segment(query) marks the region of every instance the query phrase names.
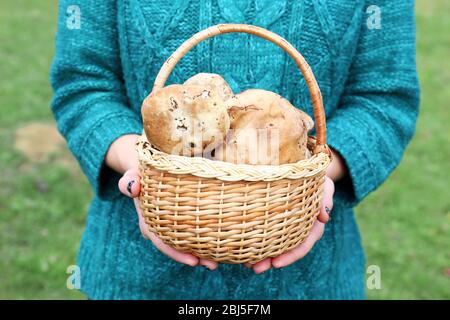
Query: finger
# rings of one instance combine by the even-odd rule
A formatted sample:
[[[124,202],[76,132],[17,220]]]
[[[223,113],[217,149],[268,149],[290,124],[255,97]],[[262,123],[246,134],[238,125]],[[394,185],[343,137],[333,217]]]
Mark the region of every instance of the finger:
[[[142,214],[142,211],[140,207],[140,202],[138,198],[133,198],[136,210],[138,216],[139,226],[142,235],[145,239],[149,240],[149,236],[151,232],[148,229],[148,227],[146,223],[145,224],[145,219]]]
[[[210,260],[201,258],[199,261],[199,264],[206,267],[210,270],[214,270],[217,269],[218,265],[218,263]]]
[[[123,174],[124,176],[129,175],[135,175],[139,176],[139,172],[138,168],[133,168],[128,170]]]
[[[324,229],[324,224],[320,222],[316,221],[312,228],[310,233],[306,240],[301,244],[295,248],[278,256],[278,257],[272,259],[272,266],[276,268],[286,267],[291,264],[304,257],[312,248],[315,243],[322,237]]]
[[[334,183],[330,178],[326,176],[325,179],[323,191],[323,196],[320,211],[318,216],[318,220],[323,223],[325,223],[329,221],[332,208],[333,208],[333,197],[335,189],[334,184]]]
[[[196,266],[199,262],[198,258],[190,254],[181,252],[163,242],[152,232],[150,232],[142,214],[139,203],[139,200],[135,197],[134,202],[138,216],[140,230],[144,238],[152,241],[156,248],[166,255],[178,262],[192,266]]]
[[[268,270],[272,267],[272,260],[271,258],[267,258],[263,260],[262,260],[253,265],[253,269],[256,274],[260,274]]]
[[[126,172],[125,173],[119,181],[118,186],[120,191],[125,195],[134,198],[139,196],[140,192],[140,180],[138,172],[135,168]]]
[[[177,250],[174,248],[166,244],[153,233],[150,234],[150,239],[157,248],[163,253],[171,258],[176,261],[190,266],[194,266],[198,265],[199,261],[199,259],[191,254],[182,252]]]
[[[141,215],[139,218],[139,226],[141,233],[144,238],[148,240],[150,239],[150,235],[151,233],[148,229],[148,227],[146,223],[145,222],[144,218]]]

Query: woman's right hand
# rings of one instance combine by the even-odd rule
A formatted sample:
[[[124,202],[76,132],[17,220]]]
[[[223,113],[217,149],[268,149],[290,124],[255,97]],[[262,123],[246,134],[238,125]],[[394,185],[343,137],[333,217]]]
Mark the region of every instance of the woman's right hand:
[[[133,198],[139,221],[139,228],[144,238],[152,241],[156,248],[166,255],[178,262],[191,266],[203,265],[204,266],[211,270],[215,270],[218,265],[217,263],[206,259],[198,258],[191,254],[182,252],[166,244],[161,240],[152,232],[149,231],[141,211],[139,198],[140,190],[140,177],[137,168],[133,168],[126,171],[123,176],[119,181],[119,188],[122,193],[127,196]]]
[[[149,231],[144,219],[139,203],[140,185],[140,180],[138,168],[138,161],[135,149],[135,142],[139,135],[125,135],[120,137],[111,144],[105,159],[107,165],[114,170],[123,174],[118,184],[120,191],[126,196],[133,198],[139,221],[140,230],[144,238],[149,240],[163,253],[178,262],[191,266],[196,266],[201,265],[206,267],[211,270],[215,270],[219,265],[215,262],[202,258],[198,258],[191,254],[181,252],[170,246],[164,243],[153,233]]]

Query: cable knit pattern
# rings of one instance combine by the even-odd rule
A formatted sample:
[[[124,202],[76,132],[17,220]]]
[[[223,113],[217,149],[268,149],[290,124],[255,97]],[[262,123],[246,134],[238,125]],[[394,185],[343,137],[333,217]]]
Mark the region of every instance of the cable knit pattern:
[[[412,1],[294,0],[119,0],[61,0],[59,4],[59,14],[55,56],[51,71],[51,81],[55,92],[52,107],[58,126],[95,192],[79,251],[78,262],[81,269],[82,292],[95,299],[355,299],[364,297],[364,256],[352,208],[385,180],[398,164],[405,148],[413,134],[418,111],[419,93],[415,61],[415,28]],[[140,235],[136,213],[131,200],[119,194],[117,188],[118,174],[104,166],[104,157],[110,144],[121,135],[142,132],[140,108],[162,63],[182,42],[198,31],[215,24],[229,22],[254,24],[267,28],[286,38],[305,56],[316,76],[323,95],[327,119],[329,145],[342,154],[349,168],[349,176],[337,184],[332,220],[326,225],[324,236],[304,259],[288,267],[258,275],[240,265],[222,265],[214,272],[182,265],[163,255]],[[262,39],[243,34],[226,34],[203,42],[186,55],[175,69],[168,82],[181,82],[199,72],[215,72],[223,75],[235,91],[251,88],[262,88],[274,91],[288,98],[293,104],[312,115],[312,109],[306,85],[292,60],[276,46]],[[79,5],[81,13],[81,29],[70,29],[66,27],[67,9],[71,5]],[[378,5],[381,10],[381,29],[369,29],[366,24],[368,5]]]

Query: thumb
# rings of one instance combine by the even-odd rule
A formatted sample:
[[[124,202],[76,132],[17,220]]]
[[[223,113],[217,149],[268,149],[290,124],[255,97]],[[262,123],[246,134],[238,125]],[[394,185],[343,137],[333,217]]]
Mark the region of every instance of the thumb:
[[[323,223],[325,223],[329,221],[332,208],[333,208],[333,197],[335,189],[334,183],[329,177],[325,176],[323,191],[322,206],[321,204],[320,212],[318,216],[318,220]]]
[[[125,195],[132,198],[138,197],[140,193],[140,179],[139,174],[137,169],[131,169],[127,171],[126,171],[118,183],[119,190]]]

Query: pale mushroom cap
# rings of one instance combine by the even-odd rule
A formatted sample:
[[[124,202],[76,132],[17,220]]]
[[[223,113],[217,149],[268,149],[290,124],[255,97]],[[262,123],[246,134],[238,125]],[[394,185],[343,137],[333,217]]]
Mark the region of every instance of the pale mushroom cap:
[[[313,126],[313,121],[308,115],[295,107],[279,95],[269,91],[258,89],[251,89],[236,95],[231,104],[228,100],[229,113],[231,121],[230,130],[225,143],[216,149],[215,159],[237,163],[262,164],[279,164],[296,162],[309,156],[309,152],[307,148],[307,133]]]
[[[222,142],[230,126],[230,121],[224,101],[213,91],[201,86],[176,84],[165,87],[150,95],[143,101],[142,112],[144,124],[144,130],[149,141],[160,150],[167,153],[192,156],[202,153],[204,149],[211,145],[216,146]]]
[[[233,96],[232,88],[228,84],[223,77],[217,74],[209,73],[200,73],[193,76],[184,82],[184,85],[197,85],[216,92],[224,101],[228,99]]]

